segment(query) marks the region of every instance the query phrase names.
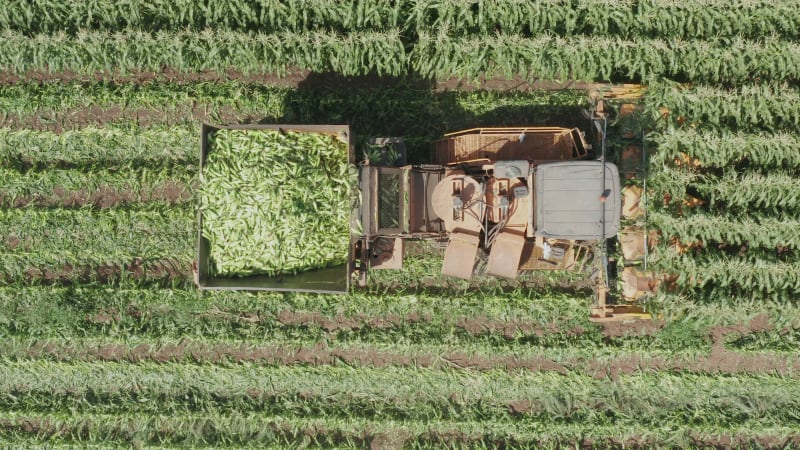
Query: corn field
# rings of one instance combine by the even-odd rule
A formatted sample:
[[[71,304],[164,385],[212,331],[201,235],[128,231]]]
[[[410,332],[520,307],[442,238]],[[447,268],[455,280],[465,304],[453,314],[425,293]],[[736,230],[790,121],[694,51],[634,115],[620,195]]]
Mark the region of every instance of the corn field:
[[[154,0],[6,0],[0,10],[0,358],[0,441],[12,448],[200,447],[285,448],[800,448],[800,303],[800,86],[800,18],[795,0],[696,0],[325,0]],[[633,116],[611,115],[607,157],[623,166],[626,149],[645,146],[648,154],[636,157],[636,178],[622,182],[647,188],[646,214],[623,222],[652,232],[647,264],[617,260],[618,279],[629,269],[652,272],[659,292],[645,300],[651,321],[598,324],[588,320],[592,280],[583,272],[541,271],[511,281],[477,276],[468,282],[441,275],[442,248],[408,242],[402,270],[371,271],[369,285],[344,295],[198,290],[194,280],[201,212],[220,233],[215,239],[221,272],[281,274],[345,261],[349,206],[336,203],[352,176],[336,145],[303,145],[296,136],[272,135],[282,150],[263,153],[264,141],[247,150],[216,148],[200,166],[200,124],[348,124],[358,157],[372,136],[404,136],[409,164],[430,163],[431,142],[448,132],[477,127],[561,126],[586,130],[587,89],[606,91],[606,82],[647,84]],[[278,245],[261,227],[217,216],[248,196],[252,224],[279,213],[292,217],[279,242],[307,259],[281,262],[286,252],[270,254],[256,266],[249,261],[254,249]],[[292,177],[310,181],[291,195],[284,195]],[[627,99],[606,103],[614,114]]]

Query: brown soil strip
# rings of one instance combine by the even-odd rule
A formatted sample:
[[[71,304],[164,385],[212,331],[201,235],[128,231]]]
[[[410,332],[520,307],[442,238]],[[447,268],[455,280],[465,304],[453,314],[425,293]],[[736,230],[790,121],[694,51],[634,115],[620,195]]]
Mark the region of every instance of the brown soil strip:
[[[101,186],[93,192],[89,192],[84,189],[73,191],[68,191],[61,187],[55,187],[51,195],[35,195],[15,198],[13,202],[0,193],[0,205],[19,207],[33,206],[40,207],[54,207],[77,208],[88,206],[104,209],[125,205],[148,202],[164,202],[171,205],[191,200],[191,190],[183,183],[172,181],[167,181],[153,187],[152,190],[139,193],[128,190],[121,190],[111,186]]]
[[[98,266],[73,266],[68,264],[58,268],[54,267],[42,268],[32,267],[28,269],[22,279],[0,275],[0,283],[13,283],[21,281],[32,284],[57,285],[65,285],[95,282],[112,284],[123,279],[162,281],[168,282],[191,279],[192,275],[190,264],[182,264],[178,261],[170,259],[146,262],[141,258],[134,258],[129,264],[106,264]]]

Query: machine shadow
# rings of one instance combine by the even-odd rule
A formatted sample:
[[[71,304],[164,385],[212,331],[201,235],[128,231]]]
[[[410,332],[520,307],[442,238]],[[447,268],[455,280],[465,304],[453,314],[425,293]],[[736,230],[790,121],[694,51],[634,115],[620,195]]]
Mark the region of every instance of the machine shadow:
[[[412,74],[400,77],[375,75],[348,76],[332,73],[311,73],[284,97],[282,117],[276,118],[264,118],[261,123],[348,124],[355,138],[357,159],[361,157],[367,140],[373,137],[399,136],[405,139],[410,164],[431,162],[432,143],[446,133],[463,129],[486,126],[556,126],[585,128],[586,124],[581,115],[581,106],[565,104],[519,104],[518,91],[437,91],[437,81]],[[496,107],[487,110],[485,106],[501,96],[516,104]]]

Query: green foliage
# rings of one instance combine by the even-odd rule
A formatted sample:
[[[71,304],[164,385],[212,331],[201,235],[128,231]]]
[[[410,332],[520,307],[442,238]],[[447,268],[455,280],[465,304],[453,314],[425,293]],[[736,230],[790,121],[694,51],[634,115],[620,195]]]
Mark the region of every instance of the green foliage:
[[[773,84],[743,84],[735,88],[727,89],[709,85],[700,85],[684,88],[668,83],[656,83],[649,88],[645,101],[651,114],[660,117],[663,113],[662,108],[669,110],[668,121],[674,124],[681,118],[692,126],[707,129],[728,129],[734,132],[784,131],[790,133],[800,130],[800,91],[787,85]],[[754,140],[761,139],[755,136]]]
[[[348,145],[338,137],[318,133],[269,130],[216,130],[209,138],[209,154],[201,176],[200,207],[203,217],[203,236],[209,240],[209,254],[213,273],[225,276],[294,274],[301,271],[345,264],[349,254],[350,178],[348,163]]]
[[[106,168],[122,171],[143,167],[173,166],[180,172],[192,172],[198,166],[197,131],[194,127],[158,127],[136,130],[125,130],[109,127],[87,127],[76,130],[69,130],[59,133],[23,129],[18,131],[0,127],[0,166],[15,168],[19,170],[41,170],[54,167],[87,169]]]
[[[659,267],[679,275],[677,284],[687,291],[712,298],[746,294],[755,299],[797,299],[800,294],[800,263],[794,262],[789,263],[757,258],[742,258],[714,255],[702,257],[695,255],[668,255],[658,262]]]
[[[281,32],[270,34],[210,30],[148,33],[136,30],[126,30],[122,32],[82,31],[72,37],[62,33],[31,36],[4,30],[0,44],[0,68],[20,74],[38,69],[53,73],[69,71],[85,74],[142,71],[158,72],[166,68],[186,73],[234,69],[246,73],[273,73],[284,75],[290,70],[331,71],[347,76],[370,74],[399,75],[414,71],[426,77],[440,78],[461,77],[476,79],[482,75],[520,75],[527,78],[590,80],[635,79],[647,80],[660,75],[712,82],[741,82],[762,78],[776,81],[797,79],[800,74],[800,45],[772,38],[749,40],[737,37],[722,41],[663,39],[629,39],[618,37],[557,36],[539,33],[531,37],[507,33],[474,37],[454,37],[441,32],[422,32],[408,54],[397,29],[383,32],[362,32],[343,35],[323,31]]]
[[[102,265],[127,264],[139,257],[145,262],[158,261],[164,259],[177,259],[186,268],[194,252],[195,218],[190,210],[166,208],[160,210],[146,211],[110,209],[99,212],[88,209],[69,210],[59,209],[0,209],[0,229],[4,230],[4,241],[0,241],[0,269],[4,282],[24,280],[30,269],[49,270],[59,273],[68,266],[77,270],[84,266],[95,268]]]
[[[800,237],[797,232],[800,227],[799,221],[777,216],[760,216],[753,214],[740,219],[736,219],[722,215],[716,215],[699,212],[694,212],[681,216],[676,216],[654,211],[649,216],[650,221],[667,237],[677,237],[681,242],[688,243],[701,240],[705,245],[716,244],[770,248],[783,247],[795,249],[800,248]]]
[[[648,80],[655,76],[669,76],[716,82],[737,82],[748,81],[755,77],[777,80],[797,79],[800,74],[800,46],[775,39],[767,39],[760,42],[736,38],[727,42],[650,39],[627,40],[617,37],[594,37],[570,36],[562,38],[549,35],[526,37],[510,34],[462,38],[456,38],[442,34],[432,35],[422,34],[411,55],[412,67],[422,75],[436,78],[461,77],[475,79],[481,75],[494,76],[501,74],[507,78],[518,74],[525,78],[587,80],[611,80],[617,78]]]
[[[651,161],[669,163],[685,154],[700,161],[702,168],[717,167],[726,167],[743,164],[751,168],[800,170],[800,140],[796,133],[785,132],[767,133],[747,133],[742,131],[710,130],[701,130],[693,128],[685,128],[677,129],[671,128],[660,133],[649,134],[649,140],[658,147],[658,152],[652,156]],[[734,97],[731,101],[737,101]]]
[[[196,175],[181,168],[153,170],[147,168],[123,170],[97,170],[89,173],[73,169],[22,172],[0,168],[0,176],[4,181],[0,189],[0,205],[6,207],[31,204],[41,206],[63,205],[68,206],[90,206],[100,207],[117,202],[135,207],[137,202],[150,202],[148,207],[159,207],[159,203],[169,203],[184,202],[191,197],[191,183],[196,180]]]
[[[374,72],[380,74],[396,75],[404,72],[406,56],[398,31],[356,33],[344,35],[321,31],[310,31],[301,33],[283,32],[272,34],[255,34],[226,31],[177,32],[163,31],[152,34],[136,30],[126,30],[122,32],[82,31],[72,37],[62,33],[30,36],[6,30],[0,34],[0,68],[18,73],[34,70],[45,70],[51,73],[67,71],[74,71],[82,74],[142,71],[156,72],[169,68],[182,72],[198,72],[208,70],[224,71],[234,69],[247,73],[271,73],[286,74],[288,70],[300,69],[321,72],[331,71],[345,75],[357,75]]]
[[[236,0],[215,1],[203,0],[129,0],[122,2],[87,2],[80,0],[69,0],[58,2],[15,0],[9,0],[0,13],[0,28],[24,31],[28,33],[52,33],[63,31],[74,33],[81,29],[89,29],[118,31],[131,27],[150,31],[163,30],[189,29],[200,30],[205,29],[272,32],[283,31],[305,31],[317,29],[326,29],[342,32],[395,28],[400,22],[400,10],[405,2],[382,0],[350,0],[338,1],[294,0],[260,0],[256,1]]]
[[[791,223],[791,217],[800,210],[800,186],[798,182],[798,175],[790,172],[776,171],[765,174],[754,172],[739,173],[735,171],[727,171],[722,177],[707,177],[704,183],[694,186],[698,193],[709,201],[709,208],[731,212],[743,215],[751,214],[760,211],[768,212],[781,222]]]
[[[206,0],[128,0],[124,2],[91,2],[68,0],[58,2],[9,0],[0,13],[0,28],[32,33],[51,33],[63,31],[73,34],[82,29],[118,31],[133,27],[150,31],[183,29],[202,30],[208,28],[222,30],[274,32],[324,29],[343,33],[359,31],[401,28],[406,36],[443,29],[454,35],[489,34],[500,31],[531,36],[545,31],[563,35],[621,36],[628,38],[647,36],[675,37],[689,39],[727,38],[743,35],[754,37],[776,34],[787,39],[800,38],[800,24],[793,1],[738,0],[731,1],[614,0],[610,1],[562,0],[529,1],[519,0],[395,0],[346,0],[342,1],[286,0],[229,0],[213,2]]]

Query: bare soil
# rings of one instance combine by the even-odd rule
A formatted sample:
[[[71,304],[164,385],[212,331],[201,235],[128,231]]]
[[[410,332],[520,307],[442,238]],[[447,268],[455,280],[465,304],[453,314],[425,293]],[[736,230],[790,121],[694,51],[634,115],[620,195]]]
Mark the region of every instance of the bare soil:
[[[110,208],[137,203],[152,202],[162,202],[172,205],[191,200],[191,191],[186,184],[173,181],[167,181],[153,187],[151,191],[136,192],[105,185],[90,193],[84,189],[67,191],[63,187],[57,186],[50,195],[35,195],[15,198],[11,206],[20,208],[29,206],[44,207],[53,207],[76,208],[89,206],[102,209]],[[7,204],[10,200],[0,194],[0,204]]]

